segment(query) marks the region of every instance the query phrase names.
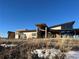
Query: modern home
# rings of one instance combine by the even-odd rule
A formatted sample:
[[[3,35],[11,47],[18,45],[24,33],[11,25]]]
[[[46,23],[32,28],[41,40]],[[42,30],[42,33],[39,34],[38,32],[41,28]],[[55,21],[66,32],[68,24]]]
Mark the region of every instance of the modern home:
[[[7,33],[9,34],[8,37],[11,38],[9,37],[10,35],[12,38],[14,37],[16,39],[26,39],[39,38],[79,38],[79,29],[77,29],[73,28],[73,26],[75,22],[76,21],[73,21],[65,23],[52,26],[48,26],[45,24],[35,24],[36,28],[35,30],[17,30],[15,33],[15,37],[13,32]],[[14,36],[12,37],[12,34]]]

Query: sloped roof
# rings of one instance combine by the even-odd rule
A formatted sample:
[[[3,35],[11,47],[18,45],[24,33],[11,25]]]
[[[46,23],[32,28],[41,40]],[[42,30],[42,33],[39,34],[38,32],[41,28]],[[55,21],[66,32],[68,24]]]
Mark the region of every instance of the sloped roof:
[[[72,22],[67,22],[65,23],[52,26],[48,27],[51,28],[61,26],[66,25],[72,24],[70,25],[72,25],[76,22],[74,21],[70,21]]]
[[[35,32],[37,30],[18,30],[15,32]]]
[[[14,33],[16,32],[10,31],[7,32],[10,33]]]
[[[39,23],[41,24],[36,24],[36,26],[40,28],[44,28],[48,26],[47,25],[43,23]]]

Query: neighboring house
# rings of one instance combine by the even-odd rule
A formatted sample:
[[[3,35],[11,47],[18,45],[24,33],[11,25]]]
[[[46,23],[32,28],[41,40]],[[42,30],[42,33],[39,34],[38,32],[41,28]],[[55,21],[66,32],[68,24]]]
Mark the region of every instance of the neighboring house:
[[[25,39],[38,38],[75,38],[79,37],[79,29],[74,29],[73,27],[73,23],[74,25],[75,21],[71,21],[73,22],[69,22],[62,24],[56,25],[48,27],[46,24],[36,24],[36,30],[17,30],[15,33],[15,38],[18,39]]]
[[[8,32],[8,39],[15,39],[15,32],[9,31]]]

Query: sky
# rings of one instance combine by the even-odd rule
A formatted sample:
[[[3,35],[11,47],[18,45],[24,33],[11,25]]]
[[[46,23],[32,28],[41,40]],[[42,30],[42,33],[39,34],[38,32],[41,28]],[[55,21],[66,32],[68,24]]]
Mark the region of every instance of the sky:
[[[7,32],[10,31],[14,31],[14,32],[19,29],[33,29],[37,28],[35,26],[35,24],[40,23],[45,23],[49,26],[53,26],[54,25],[63,23],[71,21],[75,21],[74,28],[79,28],[79,0],[0,0],[0,35],[6,37],[7,37]]]

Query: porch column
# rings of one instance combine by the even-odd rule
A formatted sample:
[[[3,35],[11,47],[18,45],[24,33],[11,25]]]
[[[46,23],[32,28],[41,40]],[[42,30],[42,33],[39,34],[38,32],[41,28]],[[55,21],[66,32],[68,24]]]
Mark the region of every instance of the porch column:
[[[38,38],[38,32],[39,28],[37,26],[36,28],[36,38]]]
[[[47,38],[47,27],[45,27],[45,38]]]
[[[75,35],[74,33],[76,39],[76,31],[74,31]]]

